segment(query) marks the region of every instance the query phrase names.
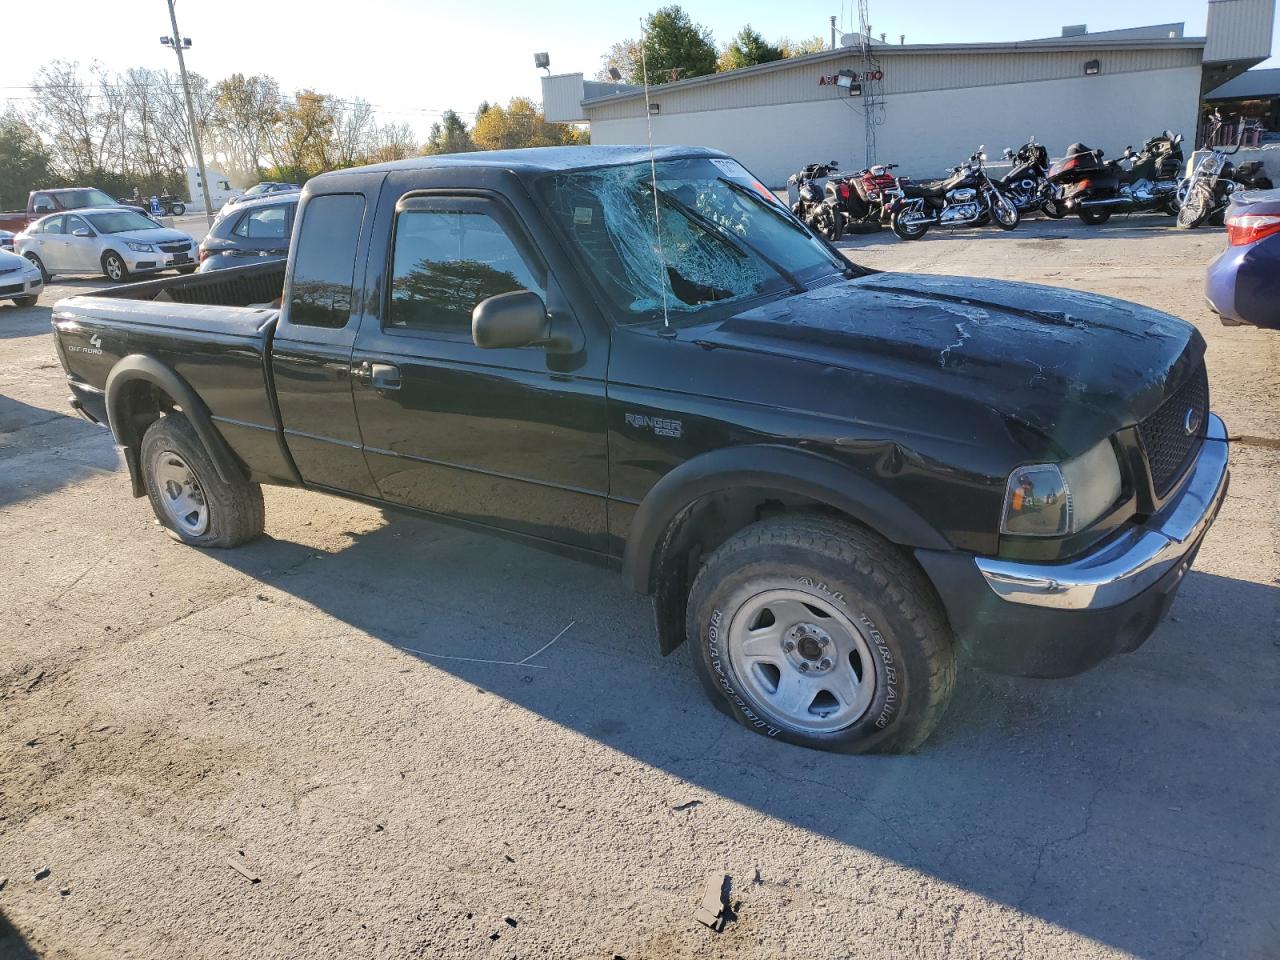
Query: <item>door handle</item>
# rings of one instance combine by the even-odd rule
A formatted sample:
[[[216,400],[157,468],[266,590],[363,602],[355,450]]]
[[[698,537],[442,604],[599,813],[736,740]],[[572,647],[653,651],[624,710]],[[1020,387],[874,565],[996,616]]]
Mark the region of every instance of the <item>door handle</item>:
[[[401,376],[399,368],[392,364],[373,362],[370,366],[370,379],[375,389],[382,390],[399,390],[401,386]]]

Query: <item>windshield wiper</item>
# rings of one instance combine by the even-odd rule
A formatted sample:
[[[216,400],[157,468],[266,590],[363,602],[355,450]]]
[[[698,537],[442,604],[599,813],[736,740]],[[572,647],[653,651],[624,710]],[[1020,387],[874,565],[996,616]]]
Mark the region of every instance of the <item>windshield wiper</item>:
[[[789,284],[796,293],[804,292],[804,288],[796,276],[780,264],[721,225],[717,223],[663,190],[655,190],[657,196],[664,202],[674,207],[689,219],[726,241],[743,256],[754,254]]]

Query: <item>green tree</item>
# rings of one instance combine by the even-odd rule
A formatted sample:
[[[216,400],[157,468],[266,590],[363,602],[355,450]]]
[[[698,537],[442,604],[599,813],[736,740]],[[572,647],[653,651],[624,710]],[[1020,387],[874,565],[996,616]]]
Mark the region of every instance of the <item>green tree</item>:
[[[717,65],[718,72],[781,60],[786,56],[780,47],[768,43],[763,36],[748,24],[722,49]]]
[[[52,173],[50,153],[33,128],[13,112],[0,115],[0,169],[5,173],[0,179],[0,209],[15,209],[26,205],[28,193],[32,190],[55,185],[56,179]]]
[[[819,35],[804,40],[793,41],[785,37],[779,40],[778,47],[782,50],[784,57],[795,57],[824,51],[829,49],[829,41]]]
[[[578,144],[587,142],[585,133],[568,124],[548,123],[536,105],[528,98],[516,97],[505,107],[493,105],[477,119],[472,135],[476,149],[488,150]]]
[[[678,5],[669,5],[654,12],[646,20],[643,50],[650,84],[711,74],[715,72],[718,56],[711,32],[700,25],[694,23],[686,11]],[[634,74],[629,78],[632,83],[642,82],[643,77]]]
[[[465,123],[454,110],[450,109],[445,111],[440,120],[432,124],[427,142],[422,153],[429,155],[469,152],[477,149]]]

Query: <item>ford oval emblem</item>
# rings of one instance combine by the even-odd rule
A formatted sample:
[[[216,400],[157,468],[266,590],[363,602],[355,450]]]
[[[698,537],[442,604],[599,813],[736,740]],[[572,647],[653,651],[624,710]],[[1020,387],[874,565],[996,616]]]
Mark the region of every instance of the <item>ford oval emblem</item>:
[[[1187,410],[1184,422],[1184,428],[1186,435],[1193,436],[1198,432],[1202,422],[1202,413],[1193,406]]]

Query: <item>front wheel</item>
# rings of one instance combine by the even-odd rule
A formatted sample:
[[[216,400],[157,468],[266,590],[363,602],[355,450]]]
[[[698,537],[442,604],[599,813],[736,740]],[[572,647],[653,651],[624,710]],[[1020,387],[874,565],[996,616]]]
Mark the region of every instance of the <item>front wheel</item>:
[[[188,275],[193,273],[198,269],[198,265],[191,265],[189,266],[184,266],[175,268],[178,273],[182,275]]]
[[[1014,230],[1019,224],[1021,215],[1016,205],[1010,199],[997,190],[990,199],[990,213],[996,224],[1002,229],[1008,231]]]
[[[54,275],[48,272],[42,260],[34,253],[29,252],[24,254],[25,258],[32,263],[39,269],[43,283],[47,284],[52,280]]]
[[[1050,198],[1043,201],[1039,210],[1051,219],[1059,220],[1065,218],[1067,213],[1060,200],[1054,198]]]
[[[941,719],[952,693],[956,672],[956,647],[940,603],[928,581],[907,555],[872,533],[829,517],[796,515],[753,523],[720,546],[707,560],[695,580],[688,603],[687,636],[698,647],[692,658],[701,681],[717,707],[756,733],[807,747],[838,752],[909,752],[921,744]]]
[[[1207,220],[1211,212],[1210,192],[1208,187],[1203,184],[1196,184],[1188,190],[1179,210],[1177,216],[1176,226],[1180,229],[1192,229],[1201,225]]]
[[[38,295],[29,295],[27,296],[15,297],[13,300],[15,306],[21,308],[33,306],[38,302]]]
[[[1112,214],[1110,210],[1102,209],[1096,209],[1082,208],[1078,210],[1078,215],[1080,219],[1084,224],[1093,226],[1105,224],[1110,218]]]
[[[238,546],[259,536],[264,528],[264,504],[260,486],[239,475],[223,481],[190,422],[181,414],[174,413],[161,417],[148,428],[142,440],[140,460],[145,485],[155,516],[174,538],[187,545],[221,548]]]
[[[130,277],[129,271],[120,255],[113,251],[109,251],[103,255],[101,263],[104,275],[114,282],[126,282]]]
[[[903,240],[911,241],[923,238],[929,230],[929,224],[919,219],[920,215],[916,213],[910,208],[901,208],[894,211],[891,218],[891,227],[896,236]]]
[[[184,204],[179,202],[174,202],[170,208],[170,214],[175,217],[180,217],[184,215],[186,211],[186,208]]]

